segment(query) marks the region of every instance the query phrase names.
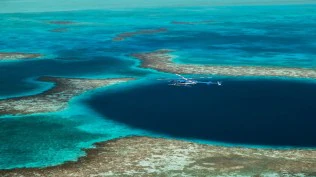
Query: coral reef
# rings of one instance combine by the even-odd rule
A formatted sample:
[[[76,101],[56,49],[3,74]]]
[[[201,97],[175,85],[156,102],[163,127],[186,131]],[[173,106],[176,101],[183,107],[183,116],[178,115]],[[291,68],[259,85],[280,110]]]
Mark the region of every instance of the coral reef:
[[[27,59],[31,59],[38,58],[42,56],[41,54],[29,53],[12,52],[0,52],[0,61],[3,60],[12,60]]]
[[[42,168],[26,168],[7,170],[0,170],[0,176],[5,177],[20,177],[37,176],[41,177],[50,176],[50,177],[59,176],[149,176],[245,176],[316,176],[316,150],[288,150],[256,149],[232,147],[211,146],[182,141],[157,138],[139,137],[129,137],[95,144],[97,148],[86,150],[87,155],[74,162],[67,162],[58,166]]]
[[[86,91],[98,88],[132,80],[132,78],[103,79],[78,79],[66,78],[46,77],[42,77],[38,80],[46,82],[52,82],[56,85],[51,89],[37,95],[26,96],[0,100],[0,115],[10,114],[11,115],[24,114],[28,114],[46,112],[52,112],[56,111],[61,110],[67,107],[69,100],[73,97],[81,94]]]
[[[149,29],[141,30],[130,32],[123,33],[119,34],[115,37],[114,36],[113,41],[122,41],[128,38],[129,38],[139,35],[146,35],[165,32],[168,30],[164,28],[160,28],[158,29]]]
[[[186,64],[179,64],[172,62],[172,56],[169,54],[173,51],[166,49],[157,50],[152,52],[148,52],[132,54],[132,56],[140,60],[141,60],[141,67],[153,69],[158,70],[164,72],[184,74],[208,74],[212,75],[235,76],[273,76],[282,77],[305,78],[316,78],[316,69],[297,68],[277,67],[248,66],[232,66],[210,65]]]

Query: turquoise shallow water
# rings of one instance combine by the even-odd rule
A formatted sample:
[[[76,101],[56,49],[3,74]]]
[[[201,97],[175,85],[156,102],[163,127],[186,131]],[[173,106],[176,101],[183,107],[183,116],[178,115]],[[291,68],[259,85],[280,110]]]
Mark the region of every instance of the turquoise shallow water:
[[[26,61],[0,62],[0,99],[39,93],[53,86],[51,84],[36,82],[36,78],[45,75],[65,77],[103,78],[112,77],[126,77],[147,78],[131,83],[111,87],[110,91],[124,90],[149,84],[158,77],[171,77],[161,73],[138,68],[138,61],[128,56],[132,53],[150,51],[165,48],[174,49],[176,57],[175,62],[216,65],[241,65],[316,68],[316,5],[297,5],[293,6],[212,7],[177,8],[165,8],[114,10],[93,10],[61,12],[33,13],[6,13],[0,14],[0,30],[2,35],[0,42],[0,52],[21,52],[40,53],[44,55],[42,59]],[[166,132],[153,131],[132,126],[123,122],[117,121],[89,109],[77,98],[71,101],[70,106],[67,110],[55,113],[16,117],[12,116],[0,116],[0,169],[20,167],[39,167],[63,163],[68,160],[73,160],[85,154],[80,149],[84,147],[91,147],[93,142],[131,135],[144,135],[174,137]],[[167,28],[167,32],[148,35],[140,35],[115,43],[112,38],[121,33],[147,29],[156,29]],[[48,22],[59,20],[71,21],[75,23],[66,25],[51,24]],[[224,142],[209,139],[199,141],[214,144],[220,144]],[[86,94],[79,98],[95,98],[94,94]],[[97,93],[106,93],[109,89],[100,89]],[[55,29],[63,29],[65,32],[51,32]],[[174,22],[188,22],[192,24],[174,24]],[[261,78],[254,78],[253,82]],[[197,142],[198,138],[191,140]]]
[[[80,148],[87,147],[85,144],[103,136],[99,135],[86,133],[77,129],[76,126],[81,124],[64,119],[60,119],[60,117],[49,116],[45,115],[46,116],[40,116],[17,118],[10,117],[6,119],[1,119],[1,136],[0,136],[2,144],[0,148],[1,153],[0,162],[0,168],[7,168],[37,166],[43,166],[55,164],[61,161],[74,159],[83,154]],[[77,143],[79,139],[81,143]]]
[[[1,154],[0,159],[0,169],[5,169],[21,167],[40,167],[60,164],[66,161],[72,161],[85,154],[82,149],[92,147],[93,143],[131,135],[151,135],[151,133],[140,130],[134,129],[122,124],[108,120],[103,117],[82,108],[70,107],[72,108],[61,113],[51,114],[43,114],[31,116],[13,117],[7,116],[4,118],[0,119],[1,125],[0,127],[1,133],[0,137],[1,141],[0,150]]]
[[[92,9],[122,9],[127,10],[131,8],[144,8],[167,7],[189,7],[196,6],[200,7],[211,6],[237,5],[267,5],[290,4],[315,4],[315,0],[273,0],[275,1],[267,0],[233,0],[235,1],[227,0],[194,0],[196,1],[188,0],[161,0],[157,1],[139,0],[119,0],[121,1],[113,0],[102,1],[96,0],[77,0],[75,4],[72,1],[56,0],[54,2],[47,0],[32,0],[30,4],[30,0],[4,0],[0,2],[0,6],[4,7],[6,8],[1,9],[0,13],[27,12],[36,12],[59,11],[79,10]]]
[[[108,75],[131,76],[144,76],[149,72],[129,67],[136,64],[134,60],[126,60],[129,54],[136,52],[150,51],[163,48],[175,49],[177,57],[176,62],[224,65],[253,65],[316,68],[316,20],[315,5],[302,6],[271,6],[237,7],[183,8],[142,9],[123,11],[108,10],[37,13],[22,13],[0,14],[1,32],[3,34],[0,43],[0,52],[12,51],[40,53],[44,55],[44,60],[35,60],[27,62],[10,63],[6,62],[0,64],[0,82],[4,84],[0,88],[0,97],[6,97],[24,92],[32,92],[38,85],[24,83],[28,78],[44,75],[73,76],[104,76]],[[156,29],[158,28],[167,28],[168,32],[151,35],[139,35],[121,42],[113,42],[112,38],[122,32],[127,32],[145,29]],[[62,25],[51,24],[47,22],[59,20],[74,21],[73,25]],[[209,21],[209,23],[191,25],[171,24],[175,22],[198,22]],[[59,28],[69,30],[62,33],[58,33],[50,31]]]

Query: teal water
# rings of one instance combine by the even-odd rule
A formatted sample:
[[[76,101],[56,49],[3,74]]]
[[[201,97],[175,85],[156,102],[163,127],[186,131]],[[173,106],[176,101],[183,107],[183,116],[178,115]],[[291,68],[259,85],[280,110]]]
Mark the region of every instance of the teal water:
[[[228,0],[194,0],[196,1],[188,0],[161,0],[157,1],[139,0],[119,0],[121,1],[113,0],[102,1],[96,0],[77,0],[75,4],[72,1],[56,0],[54,2],[47,0],[32,0],[31,2],[28,0],[0,0],[0,6],[4,8],[0,12],[1,13],[28,12],[36,12],[59,11],[81,10],[92,9],[124,9],[124,11],[128,10],[131,8],[141,8],[174,7],[189,7],[196,6],[201,7],[233,5],[245,6],[252,5],[267,5],[290,4],[315,4],[315,0],[272,0],[259,0],[261,1],[253,0],[236,0],[232,1]]]
[[[66,161],[74,161],[79,157],[85,155],[82,149],[85,148],[92,148],[93,143],[131,135],[151,135],[151,133],[133,128],[128,127],[128,126],[108,120],[104,120],[104,118],[90,111],[75,106],[68,110],[64,111],[60,113],[42,114],[31,116],[13,117],[7,116],[0,119],[1,124],[0,127],[1,133],[0,137],[1,141],[0,150],[1,154],[0,159],[0,169],[4,169],[28,167],[40,167],[56,165],[60,164]]]
[[[138,68],[138,61],[128,56],[135,52],[145,52],[164,48],[173,49],[176,56],[175,62],[213,65],[298,67],[316,69],[316,5],[291,5],[286,6],[243,6],[162,8],[118,10],[90,10],[36,13],[0,13],[0,30],[2,35],[0,42],[0,52],[21,52],[40,53],[44,55],[41,59],[26,61],[20,61],[0,62],[0,99],[39,93],[51,87],[51,84],[36,82],[36,78],[45,75],[65,77],[99,78],[116,77],[137,77],[139,81],[111,87],[110,91],[114,93],[116,89],[125,90],[136,87],[141,87],[145,84],[151,85],[153,80],[160,77],[171,77],[162,73]],[[81,104],[82,100],[78,98],[71,101],[70,106],[67,110],[55,113],[26,116],[0,116],[0,169],[20,167],[40,167],[59,164],[69,160],[74,160],[85,153],[80,148],[89,147],[95,142],[130,135],[145,135],[175,137],[169,132],[152,130],[148,128],[134,126],[123,121],[119,121],[100,113]],[[119,42],[111,41],[117,34],[146,29],[156,29],[167,28],[167,32],[148,35],[139,35]],[[225,144],[236,143],[233,141],[222,141],[215,138],[205,141],[209,143]],[[75,23],[66,25],[50,24],[49,21],[73,21]],[[79,98],[96,98],[96,94],[89,93]],[[200,137],[194,138],[187,136],[178,137],[197,141]],[[109,89],[99,89],[97,93],[107,93]],[[175,24],[171,22],[190,22],[193,24]],[[63,29],[65,32],[51,32],[55,29]],[[253,83],[260,78],[252,79]],[[198,23],[205,21],[209,23]]]

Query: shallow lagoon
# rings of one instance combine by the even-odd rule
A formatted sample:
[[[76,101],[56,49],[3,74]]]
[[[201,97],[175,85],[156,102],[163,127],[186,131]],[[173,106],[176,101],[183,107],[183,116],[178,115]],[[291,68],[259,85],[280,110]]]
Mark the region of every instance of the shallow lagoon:
[[[83,106],[80,102],[80,98],[72,100],[70,108],[57,113],[38,114],[29,116],[4,116],[0,117],[0,142],[1,140],[0,149],[1,154],[0,159],[0,169],[7,169],[29,167],[43,167],[61,164],[67,161],[72,161],[76,160],[80,157],[85,155],[83,148],[92,148],[94,143],[97,142],[109,140],[130,135],[145,135],[150,136],[152,133],[127,126],[118,122],[116,122],[99,115]]]

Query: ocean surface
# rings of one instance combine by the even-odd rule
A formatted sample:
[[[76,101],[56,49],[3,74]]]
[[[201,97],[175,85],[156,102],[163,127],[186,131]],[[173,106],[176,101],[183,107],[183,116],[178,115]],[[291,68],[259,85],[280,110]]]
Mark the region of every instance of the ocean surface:
[[[0,99],[41,93],[54,85],[40,82],[35,79],[44,75],[64,77],[97,78],[126,77],[136,77],[138,81],[102,89],[74,98],[66,110],[55,113],[47,113],[25,116],[14,116],[0,115],[0,169],[23,167],[41,167],[59,164],[71,160],[75,160],[85,153],[80,149],[91,147],[94,142],[132,135],[142,135],[177,138],[212,144],[230,145],[286,147],[315,147],[315,132],[313,128],[315,115],[316,85],[314,80],[294,80],[287,78],[252,78],[216,77],[211,79],[224,81],[222,87],[200,85],[192,88],[170,87],[167,82],[156,80],[160,78],[175,76],[137,67],[140,62],[129,56],[136,52],[145,52],[161,49],[174,49],[175,62],[214,65],[295,67],[316,69],[316,5],[273,5],[268,6],[229,6],[215,7],[145,8],[117,10],[85,10],[38,13],[0,13],[0,52],[21,52],[42,54],[43,58],[26,61],[0,61]],[[120,33],[165,28],[167,32],[134,36],[122,41],[112,41]],[[50,21],[68,21],[73,23],[65,24],[55,24]]]

